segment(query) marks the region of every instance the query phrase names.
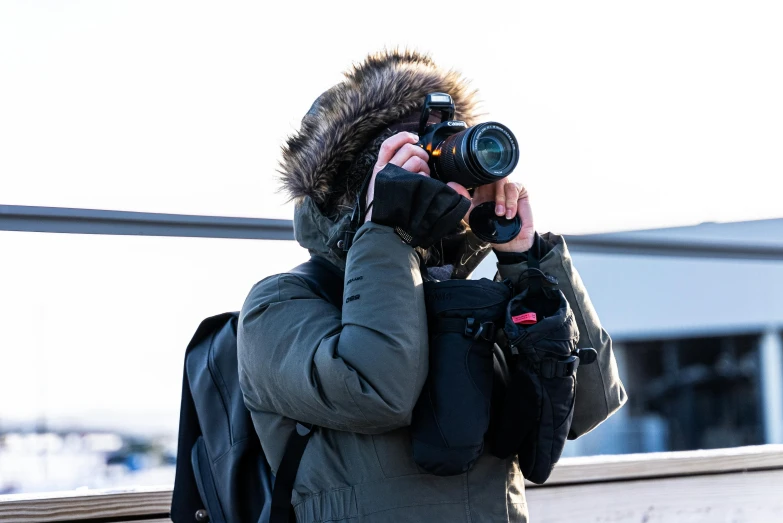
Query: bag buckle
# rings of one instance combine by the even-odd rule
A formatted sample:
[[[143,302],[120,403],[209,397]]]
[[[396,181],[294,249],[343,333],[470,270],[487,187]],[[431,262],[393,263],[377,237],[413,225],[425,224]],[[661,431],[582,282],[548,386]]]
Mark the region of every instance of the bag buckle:
[[[495,336],[495,324],[492,322],[479,323],[475,318],[471,317],[466,319],[465,326],[464,335],[469,338],[475,340],[481,338],[487,341],[493,341]]]
[[[344,232],[343,239],[338,241],[337,246],[339,248],[344,252],[348,252],[352,245],[354,237],[356,233],[350,230]]]
[[[556,377],[561,378],[567,377],[575,375],[581,361],[577,355],[572,355],[567,358],[563,359],[544,358],[540,363],[539,367],[540,375],[544,378],[551,379]]]
[[[597,357],[597,351],[592,348],[582,348],[577,350],[577,354],[579,357],[581,365],[591,364],[596,361]]]

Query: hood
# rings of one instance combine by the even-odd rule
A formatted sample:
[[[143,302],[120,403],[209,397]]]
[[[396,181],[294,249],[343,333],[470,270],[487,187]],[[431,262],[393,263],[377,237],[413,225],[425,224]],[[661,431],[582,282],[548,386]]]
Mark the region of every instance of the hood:
[[[476,91],[458,71],[438,67],[429,56],[413,51],[390,50],[369,55],[363,62],[354,65],[344,73],[344,80],[323,93],[315,102],[302,120],[300,129],[283,144],[279,170],[283,190],[297,203],[294,221],[296,240],[304,247],[344,266],[344,253],[335,245],[348,227],[346,210],[351,208],[362,183],[371,168],[349,168],[367,146],[394,123],[419,113],[426,95],[432,92],[445,92],[451,95],[456,107],[455,118],[474,126],[480,116]]]
[[[419,113],[426,95],[432,92],[445,92],[451,95],[456,105],[455,119],[463,120],[469,125],[477,124],[477,94],[459,72],[438,67],[429,56],[412,51],[393,50],[373,54],[344,73],[344,80],[323,93],[314,103],[301,123],[300,129],[284,143],[279,168],[283,188],[292,199],[299,200],[308,196],[325,214],[335,216],[334,210],[345,205],[353,206],[352,198],[345,194],[355,195],[363,180],[363,174],[347,169],[364,147],[390,125],[403,118]]]

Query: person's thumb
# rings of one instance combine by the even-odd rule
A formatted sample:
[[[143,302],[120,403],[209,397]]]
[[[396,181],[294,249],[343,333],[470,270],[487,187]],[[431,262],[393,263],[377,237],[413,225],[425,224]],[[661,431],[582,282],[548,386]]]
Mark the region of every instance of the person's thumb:
[[[466,213],[464,219],[468,221],[470,213],[474,207],[474,203],[470,194],[466,188],[460,184],[456,182],[449,182],[446,184],[459,194],[464,197],[468,199],[471,203],[470,207]]]
[[[472,198],[471,197],[467,189],[460,184],[456,182],[449,182],[446,184],[462,196],[470,200]]]

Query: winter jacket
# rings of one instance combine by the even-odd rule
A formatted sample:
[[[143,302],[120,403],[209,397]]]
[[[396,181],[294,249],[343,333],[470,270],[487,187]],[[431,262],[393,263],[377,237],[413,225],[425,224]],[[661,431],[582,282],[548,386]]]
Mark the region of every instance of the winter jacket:
[[[392,228],[369,222],[360,227],[346,256],[337,245],[348,225],[347,219],[331,222],[308,196],[299,202],[295,216],[295,238],[314,255],[323,256],[345,272],[345,298],[342,312],[314,294],[297,276],[285,274],[270,276],[254,285],[241,310],[238,329],[238,348],[240,383],[257,432],[273,471],[277,470],[295,420],[319,426],[307,445],[296,479],[292,501],[299,522],[399,523],[404,522],[528,522],[523,478],[515,459],[500,460],[485,452],[466,474],[445,477],[426,474],[413,461],[409,430],[412,412],[428,372],[428,333],[419,260],[413,248],[403,242]],[[611,339],[601,325],[561,236],[542,235],[552,248],[541,260],[541,269],[556,277],[574,312],[580,333],[579,347],[594,347],[598,353],[597,363],[579,369],[572,438],[592,430],[626,401],[612,351]],[[498,266],[500,275],[517,283],[526,262]]]

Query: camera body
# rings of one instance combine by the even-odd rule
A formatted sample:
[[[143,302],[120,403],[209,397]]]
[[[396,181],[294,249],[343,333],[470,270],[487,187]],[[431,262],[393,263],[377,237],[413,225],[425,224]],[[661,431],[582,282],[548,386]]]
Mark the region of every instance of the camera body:
[[[419,140],[418,145],[428,152],[431,177],[446,183],[457,182],[470,191],[479,186],[494,183],[508,176],[515,168],[519,159],[519,151],[516,138],[506,126],[496,122],[482,123],[469,128],[464,121],[454,120],[455,106],[450,95],[443,93],[431,93],[426,96],[419,123]],[[472,209],[469,221],[471,229],[478,238],[491,243],[500,244],[509,242],[519,234],[522,224],[519,215],[509,219],[495,215],[495,202],[485,202]],[[429,123],[434,110],[440,113],[440,122]]]
[[[511,131],[505,126],[496,122],[488,122],[469,127],[462,121],[454,120],[455,106],[450,95],[443,93],[431,93],[426,96],[419,123],[419,144],[429,155],[429,164],[432,176],[444,182],[455,181],[469,190],[481,185],[493,183],[509,175],[517,165],[519,158],[519,152],[516,139]],[[440,112],[440,123],[429,124],[429,120],[433,112]]]

